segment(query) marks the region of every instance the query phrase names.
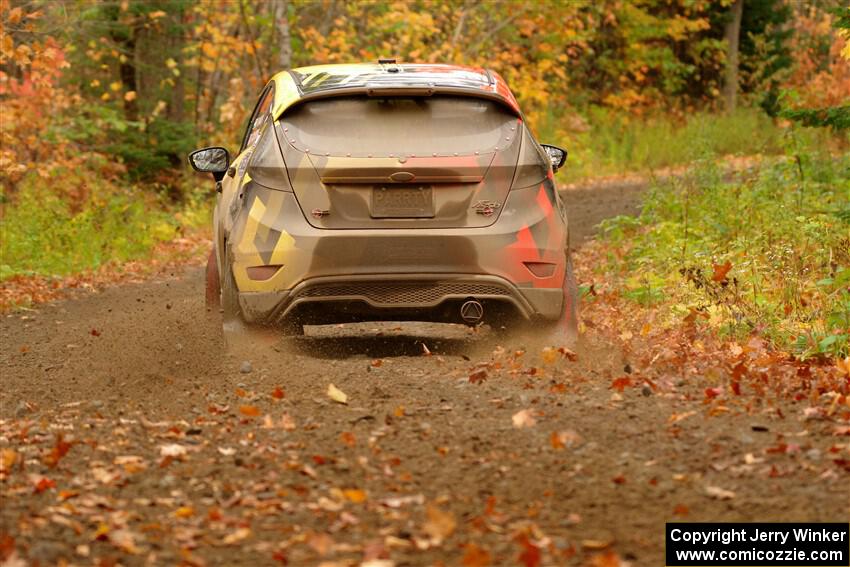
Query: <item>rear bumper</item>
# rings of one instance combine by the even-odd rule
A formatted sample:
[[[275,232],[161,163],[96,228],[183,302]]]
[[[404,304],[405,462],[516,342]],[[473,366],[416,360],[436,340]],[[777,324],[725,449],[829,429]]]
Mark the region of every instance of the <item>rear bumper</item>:
[[[426,311],[438,312],[454,303],[473,298],[487,305],[509,308],[524,319],[537,319],[556,320],[562,313],[563,294],[561,289],[545,289],[519,288],[499,277],[473,274],[396,274],[390,279],[384,274],[318,277],[303,281],[291,290],[264,292],[240,292],[239,297],[244,317],[250,322],[278,324],[293,316],[300,310],[320,305],[346,311],[352,309],[352,304],[357,304],[355,309],[358,314],[368,314],[379,318],[383,315],[408,313],[421,315]]]
[[[472,298],[508,304],[524,318],[558,319],[562,310],[565,269],[566,225],[556,210],[548,209],[538,186],[512,191],[497,222],[487,228],[420,229],[317,229],[307,222],[293,194],[265,189],[253,183],[231,232],[232,267],[244,315],[249,321],[273,323],[289,317],[296,308],[313,304],[331,305],[355,302],[374,315],[409,310],[424,311],[436,309],[450,301]],[[249,278],[248,267],[281,266],[269,279],[259,281]],[[529,262],[552,264],[547,277],[536,277],[525,264]]]

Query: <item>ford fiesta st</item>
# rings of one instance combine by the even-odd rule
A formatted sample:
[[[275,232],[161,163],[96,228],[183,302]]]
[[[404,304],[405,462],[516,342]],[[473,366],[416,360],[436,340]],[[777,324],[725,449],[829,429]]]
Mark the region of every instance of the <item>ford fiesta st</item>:
[[[276,74],[262,91],[235,157],[219,146],[194,151],[188,158],[195,170],[213,173],[218,193],[214,216],[214,245],[207,268],[208,304],[219,304],[226,320],[274,326],[298,334],[304,325],[376,320],[462,322],[510,329],[523,320],[546,328],[554,343],[569,344],[577,338],[577,290],[570,257],[567,218],[552,176],[567,158],[565,150],[536,142],[508,86],[498,74],[485,69],[433,64],[398,64],[392,59],[373,64],[324,65],[299,68]]]

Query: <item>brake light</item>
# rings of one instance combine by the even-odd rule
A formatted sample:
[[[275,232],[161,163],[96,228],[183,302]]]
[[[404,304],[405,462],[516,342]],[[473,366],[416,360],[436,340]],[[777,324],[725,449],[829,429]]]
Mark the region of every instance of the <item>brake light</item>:
[[[283,267],[282,265],[265,265],[261,266],[248,267],[246,270],[248,276],[251,280],[258,281],[264,281],[269,279],[275,275],[279,269]]]
[[[547,278],[552,276],[555,272],[556,264],[544,262],[524,262],[524,264],[527,268],[535,277],[542,278]]]

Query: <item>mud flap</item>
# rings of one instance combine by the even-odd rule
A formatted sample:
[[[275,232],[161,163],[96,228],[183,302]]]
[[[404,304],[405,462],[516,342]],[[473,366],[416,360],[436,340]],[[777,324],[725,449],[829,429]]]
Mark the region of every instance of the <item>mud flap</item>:
[[[205,282],[205,304],[207,311],[216,313],[219,311],[221,302],[220,299],[221,289],[216,256],[214,248],[210,252],[206,265]]]
[[[578,290],[571,258],[568,256],[563,286],[563,308],[561,318],[547,326],[547,333],[544,339],[553,344],[549,346],[574,348],[578,340]]]

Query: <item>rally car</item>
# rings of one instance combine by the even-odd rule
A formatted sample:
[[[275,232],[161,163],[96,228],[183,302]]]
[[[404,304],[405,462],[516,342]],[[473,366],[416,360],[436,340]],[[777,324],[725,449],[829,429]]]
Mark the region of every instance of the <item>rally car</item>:
[[[546,330],[556,343],[570,344],[577,336],[577,289],[570,256],[567,216],[552,175],[567,158],[564,149],[537,143],[505,81],[493,70],[452,65],[400,64],[390,59],[373,64],[319,65],[278,72],[262,90],[235,157],[222,147],[202,148],[188,157],[195,170],[214,174],[218,193],[214,216],[214,243],[207,269],[207,304],[219,305],[226,321],[267,325],[298,334],[304,325],[376,320],[456,322],[510,329],[525,321]]]

